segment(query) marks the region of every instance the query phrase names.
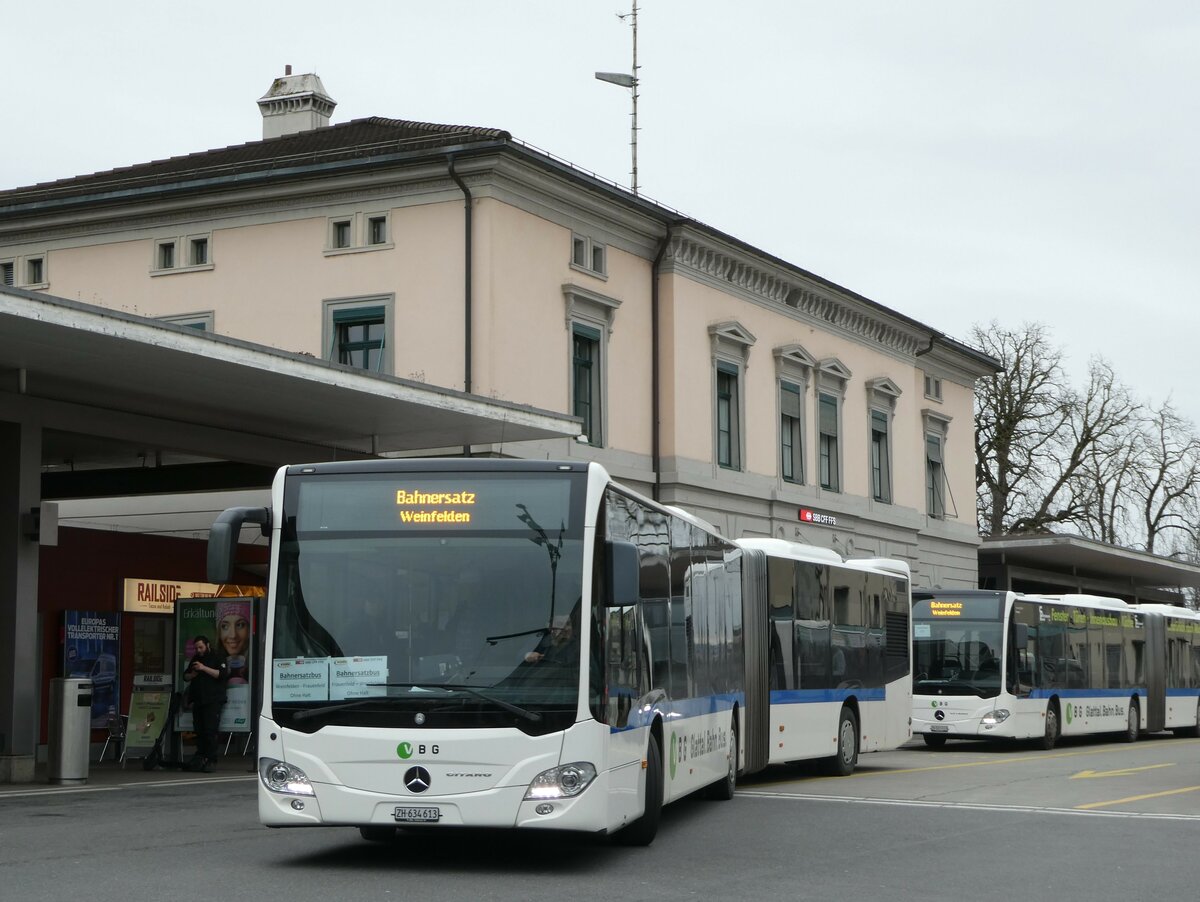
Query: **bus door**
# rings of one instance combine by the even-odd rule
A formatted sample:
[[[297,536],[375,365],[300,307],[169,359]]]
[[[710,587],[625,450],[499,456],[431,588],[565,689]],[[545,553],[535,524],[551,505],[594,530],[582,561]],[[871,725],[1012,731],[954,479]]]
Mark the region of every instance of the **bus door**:
[[[1144,681],[1138,681],[1147,689],[1147,698],[1143,701],[1146,707],[1147,731],[1154,732],[1162,730],[1165,724],[1167,673],[1167,648],[1166,621],[1164,617],[1155,613],[1144,613],[1146,648],[1151,651],[1142,653],[1144,663]]]

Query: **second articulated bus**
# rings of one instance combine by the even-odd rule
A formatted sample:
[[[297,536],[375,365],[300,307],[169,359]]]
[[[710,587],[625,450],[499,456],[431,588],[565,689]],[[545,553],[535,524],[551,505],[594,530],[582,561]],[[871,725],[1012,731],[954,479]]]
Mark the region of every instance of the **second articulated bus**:
[[[768,676],[770,693],[769,763],[776,764],[809,759],[826,759],[834,775],[851,774],[860,753],[896,748],[911,738],[910,575],[905,562],[884,559],[844,560],[833,551],[776,539],[742,539],[737,542],[743,549],[761,551],[767,558],[767,616],[769,624]]]
[[[1132,605],[1118,599],[1086,595],[1022,595],[1010,591],[914,591],[913,628],[913,730],[931,747],[943,746],[948,739],[1034,739],[1045,749],[1053,748],[1061,736],[1116,733],[1133,742],[1142,733],[1169,729],[1184,735],[1198,735],[1200,724],[1200,615],[1186,609],[1160,605]]]

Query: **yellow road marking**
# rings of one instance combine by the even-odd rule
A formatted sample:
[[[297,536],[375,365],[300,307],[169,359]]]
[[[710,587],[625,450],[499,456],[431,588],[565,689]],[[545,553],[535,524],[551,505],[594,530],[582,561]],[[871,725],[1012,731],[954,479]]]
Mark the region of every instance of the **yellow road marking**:
[[[1069,779],[1091,778],[1117,776],[1124,776],[1148,770],[1166,767],[1175,766],[1173,762],[1153,765],[1105,771],[1085,770],[1071,776]]]
[[[1075,806],[1077,810],[1087,810],[1155,798],[1191,792],[1200,790],[1200,786],[1193,786],[1184,788],[1153,793],[1134,796],[1103,802],[1098,802]]]

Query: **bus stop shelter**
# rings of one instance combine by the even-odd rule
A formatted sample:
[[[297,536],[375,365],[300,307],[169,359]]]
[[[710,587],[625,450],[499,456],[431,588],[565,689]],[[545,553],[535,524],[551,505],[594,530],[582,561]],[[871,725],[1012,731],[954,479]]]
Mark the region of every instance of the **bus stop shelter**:
[[[281,464],[366,457],[380,454],[579,435],[580,421],[568,416],[360,370],[227,337],[19,289],[0,287],[0,519],[0,720],[0,783],[32,780],[39,732],[38,583],[39,544],[54,542],[54,499],[262,488]]]

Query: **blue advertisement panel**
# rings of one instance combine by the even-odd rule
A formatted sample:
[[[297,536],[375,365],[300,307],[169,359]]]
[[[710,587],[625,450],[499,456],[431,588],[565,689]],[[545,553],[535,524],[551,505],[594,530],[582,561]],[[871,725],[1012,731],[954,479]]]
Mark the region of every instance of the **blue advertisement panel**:
[[[64,613],[64,676],[90,679],[93,685],[91,723],[92,728],[101,728],[107,725],[110,715],[116,715],[120,697],[119,660],[120,613],[114,612],[68,611]]]

